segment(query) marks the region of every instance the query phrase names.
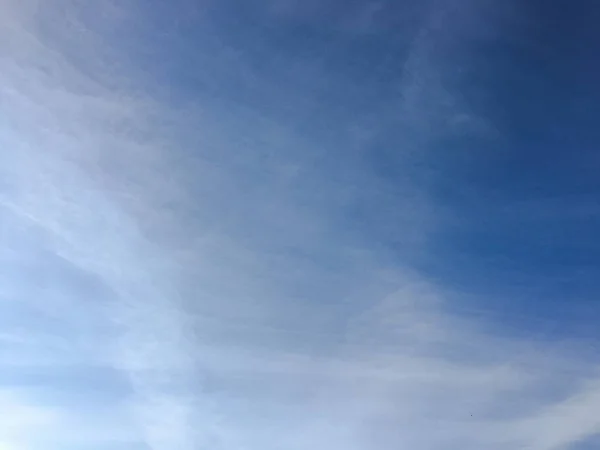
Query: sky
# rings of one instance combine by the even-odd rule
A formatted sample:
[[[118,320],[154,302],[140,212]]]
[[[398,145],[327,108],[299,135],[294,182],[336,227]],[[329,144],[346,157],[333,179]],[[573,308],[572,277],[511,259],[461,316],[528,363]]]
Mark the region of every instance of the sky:
[[[585,0],[175,0],[168,2],[153,0],[0,0],[0,450],[481,450],[588,450],[600,446],[600,152],[600,61],[600,5]]]

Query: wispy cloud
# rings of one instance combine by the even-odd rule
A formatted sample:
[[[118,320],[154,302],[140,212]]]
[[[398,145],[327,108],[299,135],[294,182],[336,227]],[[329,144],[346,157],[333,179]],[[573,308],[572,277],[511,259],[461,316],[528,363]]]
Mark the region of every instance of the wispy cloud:
[[[430,232],[443,226],[445,218],[414,175],[433,141],[456,131],[493,132],[485,120],[472,113],[445,84],[446,66],[435,49],[458,28],[432,12],[410,46],[396,99],[372,114],[351,118],[327,103],[327,87],[342,86],[330,95],[362,89],[360,83],[293,57],[305,79],[274,69],[269,78],[212,28],[184,37],[193,41],[197,60],[187,60],[180,39],[159,36],[189,32],[149,14],[136,3],[89,6],[62,0],[50,5],[29,1],[1,3],[0,105],[6,119],[0,124],[2,252],[1,325],[2,364],[0,414],[12,418],[0,426],[0,443],[11,448],[113,448],[122,444],[154,449],[355,448],[480,449],[566,450],[600,431],[600,393],[596,366],[586,358],[584,343],[555,344],[510,337],[450,308],[456,292],[411,266],[417,254],[427,251]],[[144,55],[135,42],[153,38],[166,47],[154,53],[184,52],[164,65],[183,64],[186,71],[198,72],[198,84],[167,76],[176,86],[160,86],[156,77],[142,73]],[[364,148],[380,143],[382,134],[403,168],[393,187],[366,164]],[[389,258],[388,244],[403,250],[403,258]],[[352,108],[363,101],[358,93],[346,102]],[[347,137],[361,135],[360,146]]]

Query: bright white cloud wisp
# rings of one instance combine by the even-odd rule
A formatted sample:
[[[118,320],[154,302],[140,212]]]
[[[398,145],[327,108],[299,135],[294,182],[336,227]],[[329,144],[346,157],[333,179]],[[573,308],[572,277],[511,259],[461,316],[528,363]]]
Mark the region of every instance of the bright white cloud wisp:
[[[457,293],[411,268],[409,258],[391,261],[373,244],[346,231],[352,219],[339,212],[358,190],[384,197],[380,181],[348,162],[348,175],[336,178],[313,168],[320,153],[346,143],[334,133],[306,136],[288,124],[320,101],[306,78],[303,92],[286,92],[284,83],[273,87],[271,103],[295,102],[299,112],[279,120],[252,103],[238,104],[214,95],[210,87],[189,91],[190,102],[171,100],[168,86],[153,92],[151,78],[138,66],[122,36],[146,25],[142,4],[109,2],[87,8],[76,2],[4,1],[0,5],[0,228],[0,449],[388,449],[569,449],[600,432],[600,388],[597,370],[578,343],[560,346],[489,332],[484,324],[450,311],[447,299]],[[443,68],[429,52],[440,20],[433,14],[432,27],[421,30],[407,63],[411,74],[402,79],[398,111],[409,111],[417,134],[403,138],[407,152],[427,141],[421,134],[430,132],[441,114],[451,113],[479,128],[484,123],[469,116],[436,79]],[[426,251],[427,232],[444,224],[427,197],[408,181],[400,181],[404,194],[393,217],[407,240],[406,253]],[[261,80],[224,44],[196,42],[205,77],[238,70],[257,92],[269,93],[269,80]],[[340,123],[340,130],[370,139],[370,129],[359,131],[354,124]],[[365,27],[359,12],[355,21]]]

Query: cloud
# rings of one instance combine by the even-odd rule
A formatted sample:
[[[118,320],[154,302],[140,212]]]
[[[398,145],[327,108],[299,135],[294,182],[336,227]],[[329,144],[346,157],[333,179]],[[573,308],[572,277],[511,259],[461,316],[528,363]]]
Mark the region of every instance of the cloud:
[[[195,42],[192,62],[177,39],[160,41],[161,22],[136,6],[110,4],[112,19],[93,20],[104,7],[85,8],[65,0],[55,9],[33,2],[3,4],[2,33],[11,39],[2,48],[2,109],[11,113],[0,129],[1,163],[2,264],[13,282],[3,286],[1,309],[9,328],[0,341],[15,379],[32,370],[46,375],[24,404],[12,383],[2,380],[7,392],[0,409],[12,412],[11,431],[3,427],[0,442],[21,442],[31,430],[52,444],[108,449],[117,442],[153,449],[238,448],[387,448],[442,449],[498,448],[566,449],[600,431],[596,413],[600,408],[596,367],[585,358],[581,342],[567,348],[503,335],[450,308],[455,292],[412,267],[413,255],[426,251],[430,233],[445,222],[440,210],[413,179],[415,152],[445,133],[449,116],[464,118],[469,111],[444,84],[446,67],[435,48],[447,31],[443,22],[418,34],[408,55],[397,98],[373,114],[379,117],[358,149],[342,135],[360,124],[321,99],[327,87],[340,97],[362,87],[310,60],[292,59],[304,74],[318,74],[301,81],[276,69],[271,76],[249,66],[245,56],[226,58],[210,52],[236,52],[210,34]],[[225,75],[206,88],[185,88],[171,98],[135,65],[131,43],[145,38],[173,44],[155,53],[183,53],[163,65],[185,63],[186,70]],[[392,189],[361,153],[374,140],[397,137],[396,128],[407,130],[392,158],[402,168]],[[405,258],[390,258],[386,248],[391,233],[406,251]],[[126,22],[131,41],[115,42],[104,28],[118,32]],[[64,380],[72,380],[79,399],[73,402]],[[60,28],[80,32],[66,44]],[[321,118],[339,130],[331,133],[319,127]],[[153,19],[159,28],[147,34],[143,27]],[[58,416],[62,426],[46,426]],[[93,379],[90,368],[106,374]],[[62,375],[50,377],[62,365]]]
[[[4,390],[0,394],[0,410],[4,419],[0,429],[0,435],[7,448],[12,448],[12,442],[20,442],[26,438],[28,431],[34,428],[42,430],[55,426],[59,419],[54,411],[44,409],[28,403],[19,398],[14,392],[8,392]]]
[[[518,431],[528,437],[532,442],[531,447],[537,449],[555,449],[568,448],[574,444],[596,435],[600,432],[600,422],[597,418],[597,412],[600,405],[600,391],[597,377],[586,382],[572,395],[562,401],[552,405],[542,411],[536,416],[525,419],[518,424]]]

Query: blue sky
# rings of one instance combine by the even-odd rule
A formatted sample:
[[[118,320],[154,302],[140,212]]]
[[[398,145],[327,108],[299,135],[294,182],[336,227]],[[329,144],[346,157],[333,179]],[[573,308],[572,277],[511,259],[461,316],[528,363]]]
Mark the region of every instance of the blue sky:
[[[208,0],[144,1],[4,0],[0,10],[0,450],[363,449],[469,450],[476,449],[586,450],[597,447],[600,433],[599,301],[600,225],[599,87],[600,7],[581,1],[543,1]]]

